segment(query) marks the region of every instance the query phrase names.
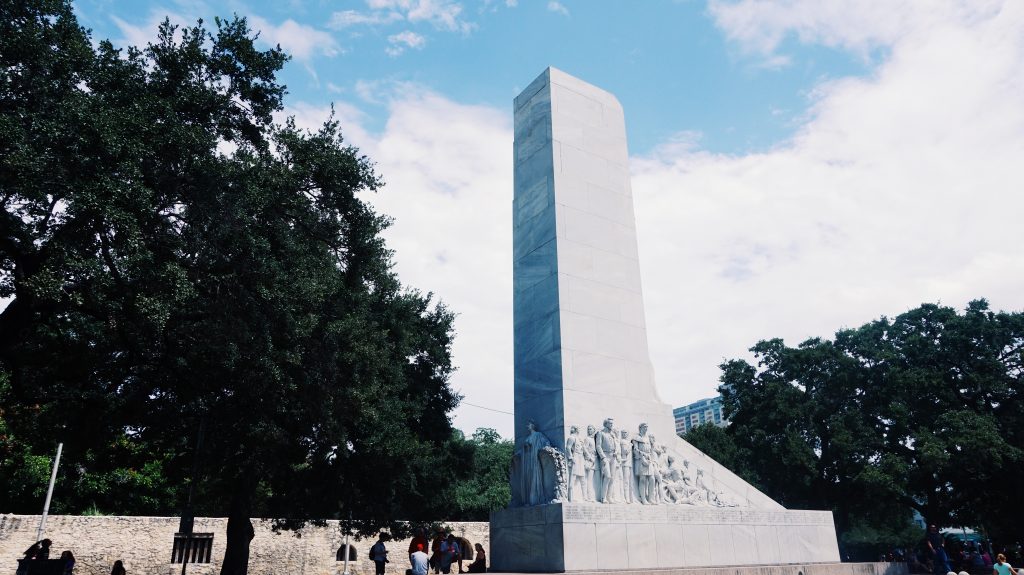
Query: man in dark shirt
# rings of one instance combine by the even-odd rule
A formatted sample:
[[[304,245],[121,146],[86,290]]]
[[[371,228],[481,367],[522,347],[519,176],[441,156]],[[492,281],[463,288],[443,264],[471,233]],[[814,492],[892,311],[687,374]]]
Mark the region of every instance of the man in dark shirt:
[[[933,573],[936,575],[945,575],[951,570],[949,565],[947,556],[944,547],[944,540],[936,525],[929,525],[926,537],[926,541],[933,558]]]

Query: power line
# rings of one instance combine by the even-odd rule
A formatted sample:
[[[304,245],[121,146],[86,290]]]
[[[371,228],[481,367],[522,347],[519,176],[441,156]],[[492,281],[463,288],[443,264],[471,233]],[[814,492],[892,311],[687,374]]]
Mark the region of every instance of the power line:
[[[475,404],[461,400],[460,405],[466,405],[486,410],[505,414],[510,415],[515,415],[511,412],[505,411],[493,408]]]

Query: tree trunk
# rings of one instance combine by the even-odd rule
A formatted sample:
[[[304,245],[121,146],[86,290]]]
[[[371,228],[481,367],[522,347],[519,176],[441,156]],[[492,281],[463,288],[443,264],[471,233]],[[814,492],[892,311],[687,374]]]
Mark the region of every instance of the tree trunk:
[[[233,496],[226,532],[226,541],[224,558],[222,564],[220,575],[247,575],[248,563],[250,551],[250,543],[254,536],[254,529],[251,522],[250,513],[249,495],[247,489],[241,489]]]

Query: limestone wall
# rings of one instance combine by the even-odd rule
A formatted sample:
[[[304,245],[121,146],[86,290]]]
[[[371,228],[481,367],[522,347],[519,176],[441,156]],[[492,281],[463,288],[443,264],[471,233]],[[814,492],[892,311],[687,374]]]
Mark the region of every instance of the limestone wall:
[[[114,560],[122,559],[129,574],[177,575],[181,573],[181,564],[170,564],[174,536],[180,520],[176,517],[58,516],[48,516],[44,536],[52,540],[51,558],[57,558],[64,549],[72,550],[77,560],[75,573],[81,575],[108,575]],[[308,525],[297,532],[282,531],[275,533],[269,520],[254,519],[255,537],[252,542],[249,573],[255,575],[286,573],[298,575],[336,575],[342,573],[343,563],[336,560],[336,555],[344,540],[337,521],[329,521],[323,526]],[[40,516],[12,515],[0,515],[0,572],[13,572],[22,552],[35,542]],[[213,546],[210,564],[188,564],[186,573],[198,575],[218,574],[225,544],[227,518],[195,518],[194,533],[213,533]],[[468,540],[470,544],[481,543],[489,556],[489,527],[487,522],[447,523],[456,536]],[[374,566],[366,554],[375,540],[364,539],[351,542],[358,558],[348,565],[351,575],[374,575]],[[405,553],[409,540],[386,542],[391,562],[387,567],[387,574],[403,575],[408,563]]]

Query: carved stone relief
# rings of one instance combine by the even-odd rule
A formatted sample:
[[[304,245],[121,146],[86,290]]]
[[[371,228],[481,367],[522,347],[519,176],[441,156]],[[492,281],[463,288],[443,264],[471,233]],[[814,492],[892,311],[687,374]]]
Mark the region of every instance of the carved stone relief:
[[[588,424],[586,435],[580,435],[580,426],[572,425],[563,450],[554,446],[532,421],[527,424],[529,432],[516,447],[510,471],[513,496],[511,506],[518,507],[560,502],[596,501],[605,504],[682,505],[709,507],[736,507],[738,498],[716,488],[714,480],[706,476],[702,468],[685,459],[677,466],[678,458],[648,430],[647,424],[640,424],[637,434],[631,436],[626,429],[615,429],[613,418],[606,418],[600,431]]]

